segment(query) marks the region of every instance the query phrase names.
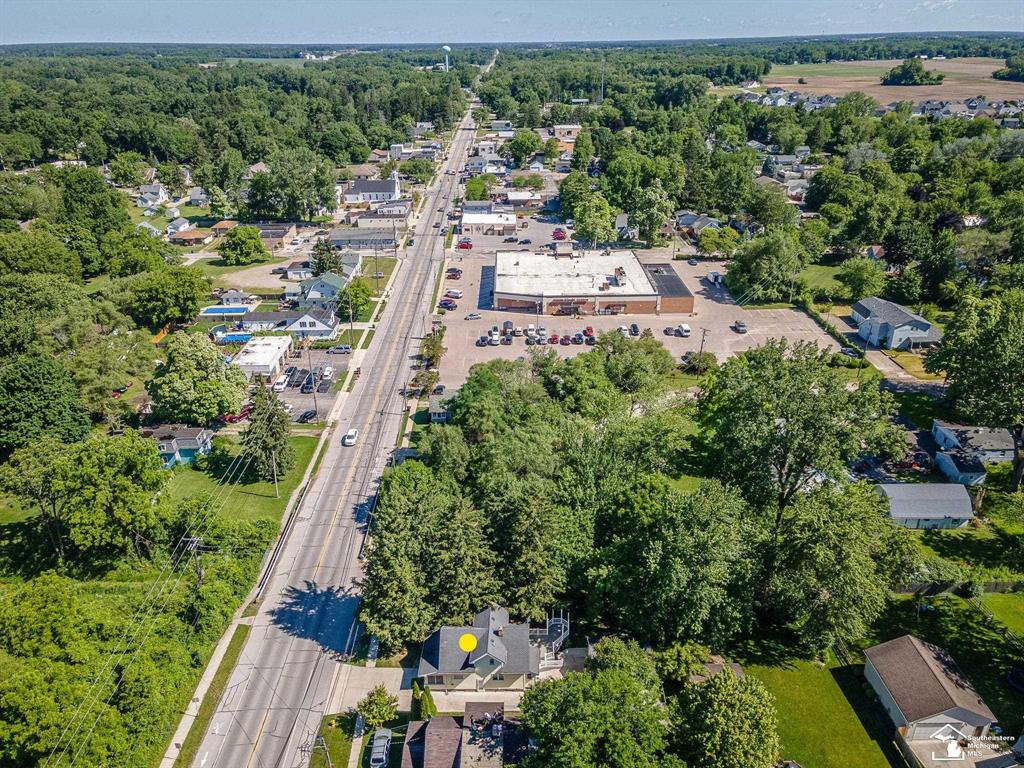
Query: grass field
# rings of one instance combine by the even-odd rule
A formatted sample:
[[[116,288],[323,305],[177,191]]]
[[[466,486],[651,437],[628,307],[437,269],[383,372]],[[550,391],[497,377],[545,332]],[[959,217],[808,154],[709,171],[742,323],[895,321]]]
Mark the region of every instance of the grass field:
[[[1024,637],[1024,593],[987,593],[980,598],[982,603],[995,617],[999,621],[1012,631]]]
[[[398,259],[388,257],[374,259],[369,257],[364,261],[361,270],[363,276],[363,280],[373,289],[373,295],[378,296],[382,295],[385,288],[398,263]],[[382,273],[381,278],[374,278],[373,275],[376,271]]]
[[[200,269],[203,273],[216,281],[226,275],[230,274],[262,264],[275,263],[279,262],[284,263],[288,261],[287,259],[267,259],[261,262],[257,262],[253,264],[233,265],[229,265],[219,258],[200,258],[193,262],[193,265]],[[216,245],[216,241],[207,246],[209,250],[213,250]],[[269,290],[267,287],[262,287],[258,291],[262,293]]]
[[[313,753],[310,763],[310,768],[327,768],[332,765],[338,768],[345,768],[348,764],[352,747],[352,736],[355,718],[354,714],[345,713],[325,716],[322,722],[320,733],[326,743],[329,754],[325,756],[322,749]]]
[[[895,751],[888,740],[888,730],[881,710],[875,711],[863,688],[863,681],[858,667],[840,667],[832,658],[827,666],[805,661],[797,661],[775,666],[743,666],[746,674],[763,682],[776,698],[783,758],[816,768],[888,768]]]
[[[251,628],[248,624],[239,624],[235,630],[219,666],[201,704],[196,717],[182,745],[175,763],[175,768],[189,768],[193,763],[200,744],[228,682],[232,671],[236,665]]]
[[[896,400],[899,414],[910,421],[919,428],[930,429],[933,419],[948,419],[950,414],[949,408],[945,403],[923,392],[907,391],[893,393],[894,399]]]
[[[886,350],[882,352],[905,371],[916,378],[929,381],[942,381],[945,377],[941,374],[933,374],[925,370],[924,365],[924,358],[922,355],[904,351]]]
[[[240,482],[227,496],[223,511],[225,515],[234,519],[253,519],[268,518],[276,521],[282,513],[290,495],[300,481],[306,467],[309,463],[318,440],[317,436],[292,436],[296,457],[295,467],[279,479],[280,497],[275,496],[273,481]],[[215,493],[219,487],[217,478],[210,473],[188,466],[176,470],[168,486],[167,494],[172,504],[202,493]]]
[[[839,271],[839,265],[812,264],[806,267],[799,275],[808,285],[815,295],[826,295],[834,297],[840,294],[845,287],[836,279],[836,275]]]
[[[895,60],[838,62],[809,64],[776,65],[762,81],[764,87],[776,86],[806,93],[841,96],[852,91],[864,92],[883,104],[893,101],[914,101],[928,98],[959,99],[982,95],[990,99],[1024,99],[1024,84],[992,79],[991,73],[1005,65],[1001,59],[980,57],[924,61],[925,69],[943,72],[946,76],[942,84],[927,86],[882,86],[879,79],[889,70],[901,62]]]

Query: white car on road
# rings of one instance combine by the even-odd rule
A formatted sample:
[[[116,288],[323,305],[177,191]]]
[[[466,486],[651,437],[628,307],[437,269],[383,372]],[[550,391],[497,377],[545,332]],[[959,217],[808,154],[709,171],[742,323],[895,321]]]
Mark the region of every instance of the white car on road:
[[[359,433],[358,429],[354,428],[348,431],[343,437],[341,441],[343,446],[352,446],[356,443]]]

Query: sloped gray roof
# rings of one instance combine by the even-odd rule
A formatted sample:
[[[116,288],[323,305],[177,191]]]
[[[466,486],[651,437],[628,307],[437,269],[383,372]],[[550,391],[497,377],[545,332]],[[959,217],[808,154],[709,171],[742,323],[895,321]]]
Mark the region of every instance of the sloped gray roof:
[[[888,500],[890,516],[894,518],[937,518],[970,519],[974,517],[970,498],[964,485],[952,483],[889,483],[876,486],[877,490]]]
[[[959,424],[936,419],[934,423],[954,435],[961,448],[970,451],[1006,451],[1013,450],[1015,441],[1011,429],[1005,428],[979,427]]]
[[[897,327],[916,322],[921,324],[925,327],[930,327],[930,323],[922,317],[911,312],[904,307],[893,302],[876,297],[867,297],[857,302],[852,306],[852,310],[865,317]]]
[[[424,642],[418,672],[419,676],[441,673],[456,673],[470,670],[484,655],[490,655],[501,663],[501,672],[508,674],[539,673],[539,648],[530,642],[530,628],[528,623],[511,623],[506,608],[490,607],[476,615],[472,626],[445,626],[430,635]],[[477,647],[470,654],[459,648],[459,638],[465,634],[473,634],[477,639]]]
[[[991,724],[996,718],[945,650],[910,635],[905,635],[865,650],[865,654],[906,719],[911,723],[956,708],[960,716],[973,725]]]

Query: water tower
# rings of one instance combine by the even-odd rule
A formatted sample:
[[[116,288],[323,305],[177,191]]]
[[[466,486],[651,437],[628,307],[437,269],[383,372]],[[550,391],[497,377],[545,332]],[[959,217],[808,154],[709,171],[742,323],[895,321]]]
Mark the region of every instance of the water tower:
[[[449,54],[452,50],[449,45],[444,45],[442,48],[445,54],[445,72],[449,72]]]

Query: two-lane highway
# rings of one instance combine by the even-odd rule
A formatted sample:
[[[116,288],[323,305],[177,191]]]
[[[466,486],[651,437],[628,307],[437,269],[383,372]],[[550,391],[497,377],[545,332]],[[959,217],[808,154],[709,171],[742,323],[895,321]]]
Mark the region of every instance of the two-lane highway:
[[[359,555],[369,509],[381,474],[393,450],[405,404],[400,393],[412,375],[413,359],[428,325],[437,273],[444,258],[445,213],[457,192],[458,174],[466,160],[474,133],[468,110],[451,141],[448,157],[427,193],[422,215],[415,229],[415,246],[407,250],[392,285],[387,307],[361,365],[360,377],[344,403],[318,475],[297,512],[295,522],[282,549],[244,649],[197,754],[194,768],[299,768],[309,761],[308,747],[316,733],[340,666],[339,655],[352,650],[357,631]],[[357,445],[341,447],[340,436],[353,427],[360,431]]]

